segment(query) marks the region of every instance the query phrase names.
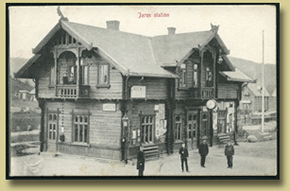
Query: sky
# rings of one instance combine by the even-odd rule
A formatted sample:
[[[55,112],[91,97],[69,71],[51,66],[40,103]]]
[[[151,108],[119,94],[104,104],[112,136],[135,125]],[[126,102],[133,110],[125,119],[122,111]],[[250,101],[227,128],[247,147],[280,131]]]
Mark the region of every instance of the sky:
[[[106,21],[111,20],[116,20],[120,21],[120,30],[126,32],[148,36],[167,35],[167,27],[176,27],[176,33],[180,33],[211,30],[211,24],[219,26],[218,33],[227,47],[230,51],[229,56],[250,60],[258,63],[262,63],[262,31],[264,31],[264,63],[276,64],[276,11],[274,6],[266,5],[199,5],[197,6],[191,5],[181,6],[83,6],[60,6],[63,15],[73,22],[91,25],[106,28]],[[18,57],[29,58],[33,56],[32,50],[57,23],[60,17],[57,13],[57,6],[17,6],[9,8],[9,24],[10,46],[10,57]],[[154,13],[162,13],[167,15],[167,17],[154,17]],[[140,14],[152,15],[150,17],[143,17],[139,18]]]

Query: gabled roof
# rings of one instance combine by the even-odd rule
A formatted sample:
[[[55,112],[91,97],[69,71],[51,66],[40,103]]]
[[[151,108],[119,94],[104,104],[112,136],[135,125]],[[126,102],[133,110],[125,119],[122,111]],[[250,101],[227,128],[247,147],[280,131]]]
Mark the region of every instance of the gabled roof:
[[[275,88],[271,96],[276,97],[277,95],[277,88]]]
[[[262,91],[258,90],[259,85],[261,87],[259,84],[255,83],[249,83],[247,86],[249,89],[254,95],[255,96],[262,96]],[[264,96],[269,96],[269,94],[267,90],[266,91],[266,87],[264,91]]]
[[[185,58],[194,48],[201,48],[208,44],[211,40],[215,38],[222,48],[224,53],[228,53],[228,50],[220,38],[214,30],[207,31],[187,33],[150,37],[114,30],[92,26],[60,20],[44,38],[33,50],[33,52],[38,58],[41,51],[53,36],[61,29],[65,30],[70,35],[85,46],[88,50],[92,49],[106,59],[118,69],[123,75],[176,78],[179,76],[161,67],[162,65],[176,63]],[[23,75],[24,69],[28,69],[33,63],[34,57],[17,73],[19,77]],[[231,69],[231,63],[226,62]]]
[[[235,71],[229,71],[231,72],[226,71],[220,72],[221,75],[227,78],[228,81],[244,82],[253,82],[254,80],[245,74],[240,70],[237,68],[235,68]]]

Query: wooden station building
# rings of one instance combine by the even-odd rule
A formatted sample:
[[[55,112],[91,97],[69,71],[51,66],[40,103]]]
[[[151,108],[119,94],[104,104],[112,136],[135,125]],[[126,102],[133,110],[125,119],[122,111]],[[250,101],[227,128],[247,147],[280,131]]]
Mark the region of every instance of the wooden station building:
[[[252,79],[235,69],[227,57],[229,51],[218,34],[218,26],[211,26],[210,30],[206,31],[175,34],[175,28],[168,28],[168,35],[150,37],[119,31],[119,21],[107,21],[107,28],[103,28],[70,22],[65,19],[61,19],[33,50],[34,55],[16,74],[16,78],[35,78],[35,93],[41,109],[41,132],[40,139],[42,152],[55,152],[121,160],[135,158],[140,146],[155,148],[160,152],[174,153],[179,148],[182,142],[186,142],[188,149],[196,149],[202,136],[208,136],[210,144],[215,144],[217,134],[237,131],[237,118],[236,113],[241,95],[241,87]]]

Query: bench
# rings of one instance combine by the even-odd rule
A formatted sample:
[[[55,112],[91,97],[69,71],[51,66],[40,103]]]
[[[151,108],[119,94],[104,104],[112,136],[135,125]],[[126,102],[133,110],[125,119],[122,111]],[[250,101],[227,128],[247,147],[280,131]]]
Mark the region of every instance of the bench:
[[[33,141],[31,142],[25,142],[11,143],[10,149],[11,149],[12,156],[14,156],[22,154],[22,151],[28,148],[33,148],[38,147],[37,143],[38,145],[39,141]]]
[[[159,158],[160,156],[159,148],[158,145],[150,144],[146,145],[144,145],[142,146],[145,158],[148,159]]]
[[[219,145],[220,148],[222,144],[226,144],[227,142],[231,140],[230,135],[225,133],[221,133],[219,135],[218,133]]]

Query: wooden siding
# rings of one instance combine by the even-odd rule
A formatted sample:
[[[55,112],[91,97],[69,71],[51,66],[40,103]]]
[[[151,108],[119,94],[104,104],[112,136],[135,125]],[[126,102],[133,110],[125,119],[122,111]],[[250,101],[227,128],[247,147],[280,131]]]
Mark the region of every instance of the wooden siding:
[[[228,83],[219,83],[218,86],[218,98],[223,99],[238,99],[238,91],[239,89],[238,84]]]
[[[166,78],[147,78],[145,77],[142,81],[140,77],[130,77],[128,83],[130,93],[131,91],[131,87],[134,86],[146,86],[146,99],[166,99],[168,98],[170,93],[169,90],[168,86],[169,80]]]
[[[89,143],[93,146],[102,145],[106,145],[109,147],[116,147],[116,148],[120,146],[121,128],[121,112],[119,109],[119,103],[116,104],[116,111],[103,111],[103,103],[114,103],[112,102],[46,102],[46,109],[51,110],[56,110],[58,107],[60,111],[59,118],[59,132],[61,132],[62,126],[64,129],[65,139],[64,143],[73,143],[72,138],[72,109],[76,113],[87,114],[89,110],[91,114],[89,117]],[[45,126],[46,126],[47,122],[47,116],[45,113]],[[45,129],[45,137],[47,137],[47,126]]]
[[[48,98],[55,97],[55,88],[49,87],[50,77],[50,73],[48,69],[47,72],[42,72],[42,74],[40,78],[39,76],[38,91],[38,97],[43,98]]]

